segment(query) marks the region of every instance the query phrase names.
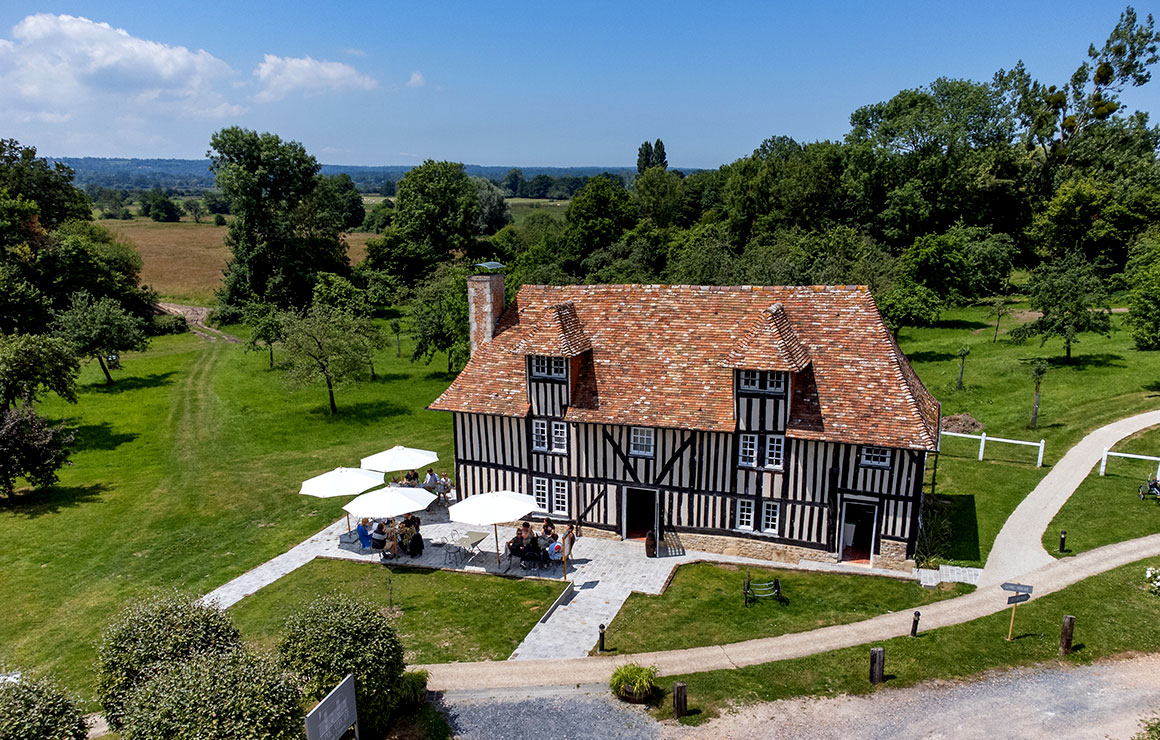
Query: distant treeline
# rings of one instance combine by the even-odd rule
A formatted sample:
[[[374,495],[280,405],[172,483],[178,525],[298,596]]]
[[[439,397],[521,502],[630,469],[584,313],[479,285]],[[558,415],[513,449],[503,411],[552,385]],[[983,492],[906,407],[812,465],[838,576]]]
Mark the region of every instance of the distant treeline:
[[[60,157],[49,161],[63,163],[75,171],[75,184],[81,187],[92,186],[123,190],[143,190],[162,189],[175,194],[195,194],[215,187],[215,179],[208,159],[159,159],[76,157]],[[469,165],[464,166],[466,175],[488,179],[502,186],[505,181],[518,183],[523,188],[509,192],[510,196],[566,199],[583,187],[589,178],[602,174],[629,184],[636,173],[635,168],[617,167],[525,167],[517,170],[506,166]],[[347,174],[361,193],[394,196],[396,184],[414,165],[367,166],[323,164],[321,174],[327,175]],[[518,178],[512,178],[512,172],[519,172]]]

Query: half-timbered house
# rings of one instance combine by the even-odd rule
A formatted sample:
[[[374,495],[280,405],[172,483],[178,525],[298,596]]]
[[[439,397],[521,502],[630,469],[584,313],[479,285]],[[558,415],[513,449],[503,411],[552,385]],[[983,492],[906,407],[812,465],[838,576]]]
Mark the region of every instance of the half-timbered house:
[[[649,530],[683,547],[780,559],[855,560],[883,567],[907,568],[917,535],[927,454],[938,449],[939,404],[922,385],[883,322],[869,291],[863,286],[723,287],[647,285],[525,286],[505,309],[502,275],[472,276],[468,283],[472,357],[464,370],[430,408],[454,413],[455,472],[460,496],[504,489],[529,493],[552,516],[618,537],[642,537]]]

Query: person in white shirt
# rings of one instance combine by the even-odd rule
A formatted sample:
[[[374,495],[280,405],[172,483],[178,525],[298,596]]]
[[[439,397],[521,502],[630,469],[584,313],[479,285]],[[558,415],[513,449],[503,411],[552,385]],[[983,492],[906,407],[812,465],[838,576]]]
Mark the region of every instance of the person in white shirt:
[[[429,469],[423,483],[423,487],[430,492],[434,492],[439,480],[433,469]]]

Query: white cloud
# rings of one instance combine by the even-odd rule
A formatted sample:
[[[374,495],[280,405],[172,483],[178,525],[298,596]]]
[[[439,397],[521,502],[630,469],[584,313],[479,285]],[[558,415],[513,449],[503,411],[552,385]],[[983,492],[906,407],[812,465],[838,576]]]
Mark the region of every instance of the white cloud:
[[[214,89],[215,82],[234,73],[226,63],[203,50],[195,51],[135,37],[125,30],[84,18],[67,15],[38,14],[27,16],[12,29],[11,38],[0,41],[0,124],[5,120],[34,120],[50,123],[85,117],[84,112],[128,111],[143,117],[219,118],[243,111]]]
[[[375,80],[358,72],[355,68],[343,63],[316,60],[310,57],[298,58],[283,57],[267,54],[254,73],[262,83],[262,88],[254,98],[257,102],[264,103],[280,100],[290,93],[299,91],[309,95],[346,89],[371,90],[378,86]]]
[[[407,87],[416,88],[424,86],[426,82],[425,78],[422,73],[418,71],[412,72],[408,81],[406,84]]]

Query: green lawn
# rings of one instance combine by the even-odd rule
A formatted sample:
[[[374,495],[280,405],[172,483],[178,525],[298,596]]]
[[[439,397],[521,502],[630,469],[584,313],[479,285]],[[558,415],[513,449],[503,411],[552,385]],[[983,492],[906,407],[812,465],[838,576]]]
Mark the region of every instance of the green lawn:
[[[787,661],[774,662],[740,669],[664,677],[661,682],[665,688],[680,680],[687,684],[689,706],[695,712],[684,720],[694,725],[732,706],[808,695],[861,694],[876,690],[868,682],[869,647],[884,646],[887,682],[881,690],[937,679],[965,678],[991,669],[1058,661],[1058,642],[1062,617],[1067,614],[1076,616],[1074,652],[1064,663],[1085,663],[1131,651],[1160,651],[1160,598],[1149,594],[1142,588],[1144,567],[1160,563],[1141,562],[1124,566],[1018,607],[1014,641],[1005,641],[1011,613],[1007,610],[967,623],[920,634],[917,638],[903,637]],[[658,703],[660,717],[671,716],[671,702],[666,699]]]
[[[507,198],[507,202],[515,224],[520,224],[530,215],[534,213],[545,213],[562,220],[570,202],[569,200],[560,200],[525,198]]]
[[[1067,530],[1067,556],[1109,544],[1160,532],[1160,506],[1153,497],[1142,503],[1137,494],[1139,485],[1156,474],[1156,462],[1109,457],[1106,476],[1098,475],[1098,464],[1057,514],[1043,536],[1043,543],[1048,552],[1058,557],[1060,530]],[[1112,451],[1160,456],[1160,428],[1153,428],[1123,441],[1114,447]]]
[[[780,605],[768,598],[749,608],[742,607],[742,586],[747,569],[734,566],[699,563],[681,566],[662,595],[632,594],[606,630],[606,647],[623,654],[678,649],[735,642],[808,630],[825,626],[848,623],[894,611],[910,609],[972,591],[973,587],[956,584],[938,589],[925,589],[913,581],[760,568],[748,568],[755,583],[780,578],[787,605]]]
[[[276,644],[287,615],[317,594],[337,590],[373,600],[395,617],[395,625],[406,650],[408,664],[507,659],[563,589],[563,583],[534,579],[510,579],[493,576],[399,567],[386,568],[376,564],[317,559],[238,603],[231,609],[245,639],[270,648]]]
[[[99,631],[122,604],[152,589],[170,587],[201,594],[278,554],[337,519],[342,501],[298,496],[300,481],[340,465],[357,465],[359,458],[398,443],[436,450],[450,466],[452,440],[450,415],[424,410],[450,382],[438,358],[432,366],[416,365],[388,350],[375,358],[382,380],[342,387],[336,392],[340,415],[329,416],[323,388],[288,392],[278,371],[267,371],[265,354],[245,354],[239,345],[206,342],[191,335],[155,339],[150,352],[125,356],[117,384],[108,389],[99,380],[100,370],[89,365],[82,375],[79,403],[72,407],[53,398],[40,406],[43,412],[78,428],[78,452],[56,488],[0,502],[0,588],[9,606],[0,612],[0,661],[56,672],[69,687],[91,699],[94,680],[91,671]]]

